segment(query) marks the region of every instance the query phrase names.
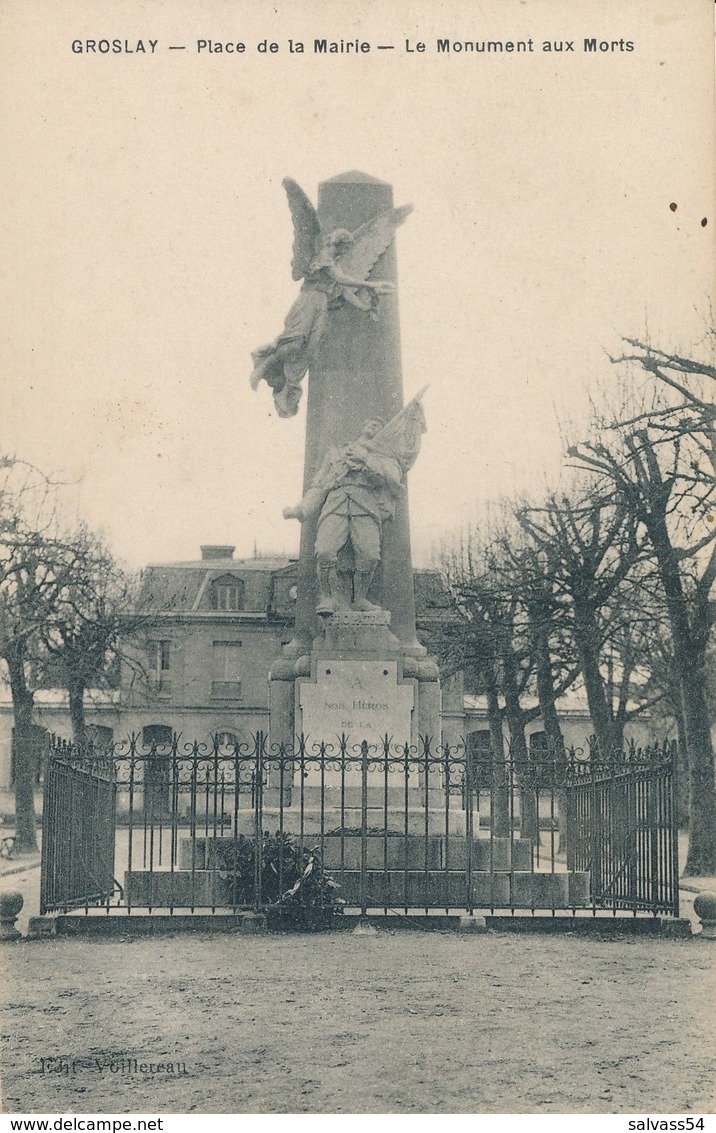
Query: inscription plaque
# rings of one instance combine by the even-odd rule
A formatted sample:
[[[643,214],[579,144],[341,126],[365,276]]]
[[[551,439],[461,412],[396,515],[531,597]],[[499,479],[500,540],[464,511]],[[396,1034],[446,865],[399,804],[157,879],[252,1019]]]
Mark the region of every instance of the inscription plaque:
[[[299,686],[297,720],[297,731],[309,736],[312,742],[324,741],[333,743],[343,733],[355,744],[365,740],[371,743],[380,742],[386,734],[397,744],[410,743],[412,735],[412,717],[415,701],[415,691],[412,683],[399,684],[396,660],[346,660],[320,659],[317,667],[316,682],[302,681]]]

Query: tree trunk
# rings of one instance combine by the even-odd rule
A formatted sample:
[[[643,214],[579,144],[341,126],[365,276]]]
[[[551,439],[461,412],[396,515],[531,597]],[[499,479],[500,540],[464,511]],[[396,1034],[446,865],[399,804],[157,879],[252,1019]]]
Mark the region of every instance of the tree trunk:
[[[558,833],[558,852],[564,852],[566,848],[566,803],[564,785],[566,770],[566,760],[564,740],[556,707],[553,676],[548,638],[544,632],[540,631],[535,636],[535,668],[538,698],[547,741],[547,754],[553,774],[550,778],[550,788],[553,792],[557,811]]]
[[[539,843],[539,828],[537,794],[525,736],[525,717],[519,702],[515,656],[508,649],[504,656],[504,691],[506,707],[506,715],[510,737],[512,763],[520,790],[520,826],[521,838],[535,845]]]
[[[694,665],[686,679],[682,681],[682,693],[684,705],[684,718],[689,765],[689,840],[687,858],[683,871],[686,876],[711,876],[716,874],[716,793],[714,783],[714,760],[710,729],[710,723],[703,680],[697,679],[698,665]]]
[[[71,678],[68,683],[69,711],[74,743],[79,746],[84,747],[86,740],[86,725],[84,707],[84,681]]]
[[[677,788],[676,801],[678,824],[680,829],[688,828],[689,821],[689,776],[688,753],[683,713],[683,709],[680,705],[675,712],[677,735]]]
[[[616,752],[612,709],[607,698],[604,681],[600,670],[599,641],[599,633],[594,616],[593,611],[580,609],[575,600],[575,613],[574,632],[590,715],[596,739],[598,752],[602,759],[609,759]]]
[[[613,750],[615,753],[623,751],[624,743],[624,730],[626,722],[625,717],[618,717],[614,719],[613,728]]]
[[[507,782],[502,713],[499,704],[497,685],[494,669],[490,665],[484,667],[483,674],[487,697],[487,713],[493,762],[493,785],[491,793],[491,829],[494,837],[509,837],[510,825],[509,792]]]
[[[518,715],[507,710],[507,717],[511,748],[512,762],[520,792],[520,838],[536,846],[539,842],[539,823],[537,790],[525,737],[524,722],[521,711]]]
[[[13,738],[15,808],[15,850],[20,853],[37,852],[36,822],[34,795],[36,772],[36,760],[32,728],[33,694],[27,687],[24,669],[24,658],[21,649],[15,649],[4,655],[8,666],[13,706],[14,723]]]
[[[555,702],[555,696],[552,671],[548,648],[544,642],[538,640],[535,653],[536,669],[536,680],[541,719],[544,725],[549,755],[556,760],[563,759],[564,751],[564,741]]]
[[[687,876],[716,876],[716,785],[713,748],[707,704],[705,655],[709,617],[705,601],[694,611],[694,626],[691,625],[679,562],[670,538],[663,508],[651,511],[645,521],[657,561],[666,600],[667,611],[672,632],[674,661],[680,684],[689,768],[689,845],[684,872]]]

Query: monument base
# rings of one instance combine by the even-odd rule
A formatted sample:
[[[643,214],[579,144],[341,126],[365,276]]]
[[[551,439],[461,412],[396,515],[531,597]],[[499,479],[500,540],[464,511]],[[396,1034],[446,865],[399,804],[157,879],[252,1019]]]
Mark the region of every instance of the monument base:
[[[303,735],[311,743],[337,743],[345,736],[352,747],[366,741],[371,745],[382,745],[388,739],[391,745],[417,744],[424,737],[433,745],[440,744],[440,690],[437,665],[429,658],[406,655],[403,646],[390,630],[390,613],[379,609],[368,612],[345,610],[324,618],[323,636],[315,640],[311,652],[295,659],[285,655],[275,663],[270,674],[269,737],[271,744],[293,744],[297,735]]]

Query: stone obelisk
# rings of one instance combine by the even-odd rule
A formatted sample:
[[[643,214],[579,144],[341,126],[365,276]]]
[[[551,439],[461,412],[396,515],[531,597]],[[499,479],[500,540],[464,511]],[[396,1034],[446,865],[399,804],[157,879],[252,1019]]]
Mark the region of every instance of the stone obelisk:
[[[320,619],[316,614],[317,592],[315,549],[316,519],[302,523],[294,638],[272,668],[270,690],[270,731],[272,740],[288,742],[302,725],[296,681],[316,680],[317,663],[327,657],[366,667],[370,661],[395,661],[394,697],[397,685],[412,683],[415,691],[410,728],[414,740],[419,733],[439,738],[439,689],[436,666],[416,636],[407,490],[399,500],[394,518],[383,525],[380,561],[371,585],[370,599],[389,613],[390,633],[369,628],[370,616]],[[311,486],[329,448],[344,445],[357,436],[367,418],[391,419],[404,407],[397,290],[381,295],[376,318],[345,303],[328,314],[328,325],[309,370],[304,477],[304,492]],[[392,186],[360,172],[348,172],[319,185],[318,216],[324,234],[342,228],[352,232],[393,206]],[[369,278],[397,283],[395,240],[375,264]],[[358,697],[352,703],[375,703],[366,696]],[[402,743],[412,736],[394,736]]]

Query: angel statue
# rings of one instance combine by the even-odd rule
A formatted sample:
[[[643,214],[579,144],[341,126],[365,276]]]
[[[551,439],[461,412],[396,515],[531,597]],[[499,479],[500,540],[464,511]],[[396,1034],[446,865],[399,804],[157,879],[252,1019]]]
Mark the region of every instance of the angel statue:
[[[264,379],[273,391],[275,406],[280,417],[290,417],[296,414],[301,396],[301,382],[315,357],[326,327],[328,310],[336,308],[346,302],[377,319],[378,295],[394,290],[394,284],[383,281],[369,281],[367,277],[379,258],[391,244],[396,227],[403,223],[413,206],[385,210],[352,233],[341,228],[328,234],[322,232],[316,211],[305,193],[295,181],[287,177],[282,182],[288,198],[294,227],[292,279],[304,281],[299,294],[288,313],[281,333],[271,344],[260,347],[252,353],[254,368],[250,381],[254,390]]]
[[[284,518],[296,518],[303,522],[312,517],[318,517],[315,547],[319,588],[318,614],[329,615],[341,610],[373,611],[379,609],[367,597],[372,577],[381,555],[382,525],[394,516],[398,500],[404,489],[405,476],[416,460],[426,426],[421,400],[424,388],[409,404],[386,424],[378,419],[366,420],[357,439],[342,447],[329,449],[311,487],[297,507],[283,509]]]

